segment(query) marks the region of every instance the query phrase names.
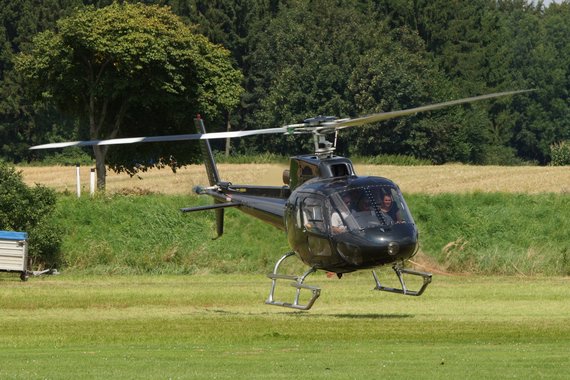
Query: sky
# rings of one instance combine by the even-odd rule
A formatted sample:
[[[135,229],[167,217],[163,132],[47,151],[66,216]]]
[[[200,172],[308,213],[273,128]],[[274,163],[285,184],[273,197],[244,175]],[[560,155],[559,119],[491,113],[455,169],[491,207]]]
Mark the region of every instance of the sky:
[[[543,2],[545,6],[547,6],[551,3],[561,3],[562,0],[544,0]],[[533,2],[535,3],[538,1],[534,0]]]

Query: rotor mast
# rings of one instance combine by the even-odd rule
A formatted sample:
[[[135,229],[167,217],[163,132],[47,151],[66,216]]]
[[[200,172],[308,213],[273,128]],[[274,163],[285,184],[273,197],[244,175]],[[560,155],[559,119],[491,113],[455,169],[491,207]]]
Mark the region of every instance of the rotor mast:
[[[315,155],[320,158],[327,158],[332,156],[336,148],[336,137],[333,142],[328,140],[326,134],[337,130],[329,128],[339,119],[333,116],[318,116],[313,118],[305,119],[303,128],[309,131],[313,134],[314,148]]]
[[[315,155],[320,158],[327,158],[332,156],[336,148],[333,142],[327,140],[326,135],[322,134],[316,131],[313,135],[315,151]]]

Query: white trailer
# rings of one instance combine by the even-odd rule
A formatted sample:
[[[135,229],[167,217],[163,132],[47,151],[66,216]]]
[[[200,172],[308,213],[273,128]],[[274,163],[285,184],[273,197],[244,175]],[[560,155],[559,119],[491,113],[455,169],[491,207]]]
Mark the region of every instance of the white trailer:
[[[0,271],[9,272],[19,272],[22,281],[26,281],[28,277],[27,265],[28,247],[27,237],[29,236],[24,232],[0,231]]]

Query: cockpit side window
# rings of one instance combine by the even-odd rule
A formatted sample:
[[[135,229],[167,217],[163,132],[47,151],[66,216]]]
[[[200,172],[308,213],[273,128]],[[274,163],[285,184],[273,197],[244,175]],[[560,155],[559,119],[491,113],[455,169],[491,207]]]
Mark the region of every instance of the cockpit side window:
[[[336,193],[331,195],[331,202],[326,203],[328,211],[329,217],[330,230],[332,234],[337,234],[345,232],[349,230],[348,226],[350,214],[350,204],[349,199],[350,198],[346,197],[346,203],[340,193]]]
[[[324,233],[326,231],[323,213],[323,200],[317,197],[308,197],[303,201],[302,206],[302,210],[303,224],[306,229],[310,231],[320,232]]]

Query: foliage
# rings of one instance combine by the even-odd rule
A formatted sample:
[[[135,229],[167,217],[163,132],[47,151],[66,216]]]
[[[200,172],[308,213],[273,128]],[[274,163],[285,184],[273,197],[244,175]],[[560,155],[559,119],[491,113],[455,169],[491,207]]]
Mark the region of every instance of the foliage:
[[[509,163],[517,160],[534,161],[545,163],[548,159],[548,147],[553,141],[551,137],[565,135],[569,132],[560,124],[564,122],[562,114],[568,112],[568,75],[564,76],[568,69],[567,39],[559,37],[569,30],[566,22],[563,26],[562,19],[570,14],[570,4],[553,4],[544,10],[541,4],[535,5],[520,1],[497,2],[489,0],[465,1],[404,1],[399,2],[385,1],[376,2],[378,11],[390,15],[390,21],[393,26],[407,25],[418,32],[462,96],[508,89],[537,88],[536,94],[495,101],[486,110],[483,120],[469,126],[468,130],[475,132],[480,136],[466,141],[476,154],[468,158],[471,163]]]
[[[354,156],[350,159],[356,164],[383,165],[411,166],[428,165],[434,164],[431,161],[423,159],[419,159],[412,156],[396,155],[380,155],[376,156]]]
[[[327,0],[320,0],[312,2],[294,1],[282,6],[277,14],[269,20],[263,32],[252,37],[253,53],[250,66],[245,74],[249,77],[247,100],[250,106],[242,122],[248,128],[276,126],[298,121],[317,115],[347,115],[352,111],[347,94],[347,80],[357,58],[362,52],[364,21],[355,9],[338,6]],[[308,138],[304,143],[304,149],[299,149],[300,140],[266,137],[257,137],[239,143],[260,149],[271,145],[275,153],[288,154],[309,149],[312,143]]]
[[[248,154],[232,154],[228,156],[218,151],[215,155],[215,160],[217,163],[240,164],[258,164],[273,163],[288,164],[289,160],[289,157],[275,154],[268,152],[264,153],[247,155]]]
[[[551,165],[555,166],[559,166],[570,165],[570,141],[567,140],[551,145]]]
[[[339,141],[338,153],[363,155],[402,154],[441,163],[453,161],[481,164],[517,164],[524,161],[546,164],[551,160],[550,145],[570,138],[567,122],[569,111],[569,29],[570,5],[567,1],[544,6],[541,2],[477,0],[473,1],[419,0],[318,0],[309,2],[297,0],[173,0],[120,2],[76,0],[35,2],[31,0],[7,3],[0,11],[0,139],[0,155],[14,161],[42,158],[44,154],[25,150],[32,144],[90,137],[83,127],[89,120],[62,113],[54,107],[54,98],[35,101],[23,89],[23,83],[13,69],[14,56],[23,50],[28,52],[33,35],[54,28],[55,20],[68,15],[84,3],[102,21],[92,30],[107,33],[107,37],[93,35],[90,42],[117,41],[117,46],[105,45],[108,51],[125,58],[125,49],[158,53],[158,44],[147,50],[143,38],[132,44],[118,34],[129,29],[141,31],[149,24],[143,20],[128,27],[111,24],[126,19],[114,14],[112,22],[101,15],[123,7],[157,8],[134,3],[166,5],[196,32],[225,47],[231,54],[211,59],[219,64],[207,66],[218,79],[228,73],[232,85],[241,80],[227,63],[235,63],[244,74],[242,83],[245,89],[237,109],[238,94],[233,93],[231,107],[223,106],[208,114],[212,101],[229,99],[226,92],[212,93],[198,103],[196,92],[180,99],[169,90],[181,89],[169,65],[156,65],[153,70],[138,70],[136,59],[121,63],[111,83],[129,87],[131,99],[122,123],[121,134],[135,136],[163,133],[189,133],[195,112],[206,114],[209,129],[221,130],[230,124],[232,129],[253,129],[278,126],[321,114],[344,117],[379,111],[386,111],[460,97],[513,89],[536,88],[533,93],[389,121],[373,128],[347,132],[348,141]],[[111,151],[109,159],[115,169],[121,170],[155,164],[191,162],[197,156],[198,144],[153,145]],[[267,152],[287,155],[311,150],[311,141],[272,135],[231,141],[236,153]],[[120,99],[115,99],[114,108],[109,102],[108,116],[120,114]],[[211,84],[217,89],[227,85],[224,81]],[[156,81],[162,81],[164,88],[156,88]],[[227,70],[218,70],[220,61]],[[159,63],[160,59],[153,57],[150,61]],[[143,76],[153,81],[138,80]]]
[[[58,20],[57,31],[48,30],[34,37],[32,51],[19,55],[16,64],[33,93],[51,101],[63,112],[88,121],[86,134],[91,140],[118,137],[120,131],[127,136],[182,132],[191,117],[199,111],[214,120],[237,105],[241,89],[239,85],[241,74],[232,67],[228,52],[220,46],[211,44],[205,37],[196,34],[167,8],[140,4],[114,4],[100,9],[88,7],[75,12],[72,16]],[[137,150],[138,156],[146,159],[136,162],[137,166],[152,166],[166,155],[163,149],[144,148]],[[107,146],[94,146],[94,152],[97,163],[98,185],[104,187]],[[120,170],[129,170],[134,164],[125,152],[132,154],[132,149],[123,149],[115,155],[113,165]],[[180,155],[175,160],[181,163],[191,158]],[[184,112],[166,112],[184,107]]]
[[[454,90],[424,50],[422,42],[416,35],[405,29],[393,31],[394,39],[385,39],[384,46],[379,46],[363,56],[353,71],[348,84],[359,114],[365,114],[410,108],[445,100]],[[406,152],[421,159],[429,160],[438,164],[451,161],[469,161],[471,154],[467,137],[470,124],[460,122],[466,119],[474,119],[477,114],[473,112],[469,114],[453,109],[423,115],[393,120],[362,130],[352,130],[349,135],[350,151],[397,155]]]
[[[53,106],[44,102],[34,102],[26,96],[21,82],[13,69],[14,56],[28,46],[33,36],[47,28],[54,27],[57,19],[69,13],[71,9],[82,2],[77,0],[49,0],[41,2],[23,1],[2,1],[0,8],[0,157],[16,162],[34,159],[41,155],[29,153],[28,147],[33,144],[37,144],[50,139],[69,139],[74,136],[63,132],[61,126],[72,128],[74,123],[57,112]]]
[[[0,161],[0,230],[19,231],[27,232],[29,237],[29,255],[34,266],[46,266],[50,267],[59,264],[60,246],[62,239],[61,232],[52,214],[56,206],[56,196],[54,191],[43,186],[38,185],[32,188],[28,187],[23,181],[21,174],[15,170],[12,166]]]
[[[83,150],[79,148],[75,148],[71,147],[60,152],[56,152],[46,156],[42,161],[42,165],[60,165],[69,166],[78,164],[83,165],[93,165],[93,161],[90,155],[89,155]]]

